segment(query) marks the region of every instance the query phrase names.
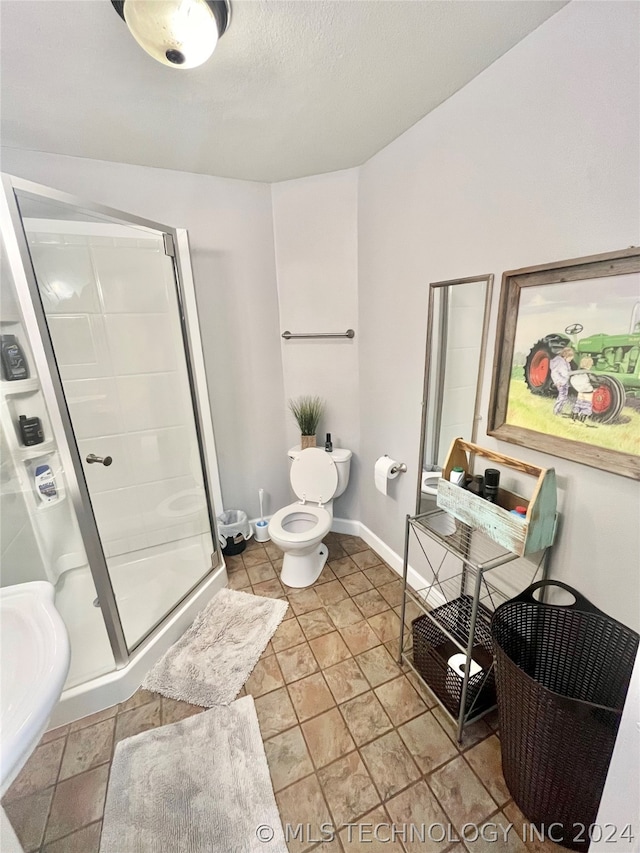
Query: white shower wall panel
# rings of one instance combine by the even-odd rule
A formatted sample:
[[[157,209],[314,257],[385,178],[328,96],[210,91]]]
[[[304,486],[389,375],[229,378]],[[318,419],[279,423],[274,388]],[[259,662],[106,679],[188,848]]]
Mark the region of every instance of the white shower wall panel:
[[[85,465],[85,473],[106,556],[110,557],[205,533],[209,528],[200,462],[192,436],[193,422],[172,271],[159,239],[134,239],[32,232],[28,236],[65,392],[83,460],[90,453],[114,458],[111,466]]]

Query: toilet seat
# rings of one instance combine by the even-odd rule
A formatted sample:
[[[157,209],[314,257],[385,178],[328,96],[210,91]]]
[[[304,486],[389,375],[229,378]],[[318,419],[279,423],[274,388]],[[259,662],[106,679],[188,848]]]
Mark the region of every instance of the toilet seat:
[[[309,501],[315,504],[325,504],[332,500],[336,492],[338,484],[338,476],[337,469],[331,454],[326,452],[323,448],[308,448],[293,458],[290,474],[290,480],[294,493],[305,502]]]
[[[328,510],[324,508],[310,504],[295,503],[284,507],[275,513],[269,521],[269,534],[291,544],[310,542],[317,538],[322,539],[331,528],[332,518]],[[288,517],[297,515],[309,517],[317,522],[311,526],[302,532],[293,532],[284,528]]]

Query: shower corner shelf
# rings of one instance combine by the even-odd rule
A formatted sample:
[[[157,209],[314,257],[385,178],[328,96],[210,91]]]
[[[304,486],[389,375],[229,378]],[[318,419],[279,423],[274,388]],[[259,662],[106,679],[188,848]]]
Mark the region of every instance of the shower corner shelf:
[[[12,381],[2,380],[2,385],[1,385],[4,395],[8,397],[23,394],[36,392],[40,390],[40,384],[36,378],[25,379]]]
[[[461,522],[442,509],[435,509],[412,517],[407,516],[405,535],[401,627],[398,657],[400,663],[408,666],[433,692],[438,702],[456,722],[458,742],[462,740],[464,727],[483,716],[495,707],[493,660],[490,626],[492,610],[512,596],[486,577],[493,569],[517,562],[525,567],[523,577],[513,565],[507,570],[526,586],[540,575],[546,578],[549,546],[526,559],[495,542],[484,533]],[[419,588],[408,588],[409,553],[412,531],[426,561],[429,576]],[[421,535],[441,546],[447,552],[435,562],[426,551]],[[449,573],[448,555],[459,561],[455,572]],[[450,662],[455,654],[461,668],[458,672]]]
[[[56,449],[56,442],[52,439],[48,439],[39,444],[26,447],[19,447],[16,452],[19,458],[25,461],[30,461],[34,459],[54,453]]]

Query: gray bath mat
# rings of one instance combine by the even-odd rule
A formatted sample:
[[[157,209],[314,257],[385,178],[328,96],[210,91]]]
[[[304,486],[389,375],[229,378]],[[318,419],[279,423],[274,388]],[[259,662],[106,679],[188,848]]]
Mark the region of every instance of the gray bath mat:
[[[171,698],[206,707],[229,704],[236,697],[284,616],[288,606],[286,601],[266,598],[227,589],[221,589],[185,633],[154,666],[143,681],[143,687]]]
[[[100,853],[270,853],[286,853],[287,849],[271,783],[268,767],[252,696],[246,696],[226,707],[219,707],[176,723],[147,731],[118,743],[113,760],[106,801]]]

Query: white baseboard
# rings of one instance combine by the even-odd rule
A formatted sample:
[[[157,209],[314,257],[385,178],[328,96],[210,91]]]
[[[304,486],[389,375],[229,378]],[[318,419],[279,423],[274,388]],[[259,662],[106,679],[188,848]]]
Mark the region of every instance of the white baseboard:
[[[358,536],[394,570],[402,578],[403,568],[403,558],[393,550],[366,526],[360,522],[347,519],[334,518],[332,526],[332,532]],[[409,565],[407,576],[407,583],[415,591],[424,590],[428,585],[428,581]],[[446,599],[437,589],[431,588],[426,596],[421,595],[429,605],[434,608],[446,603]]]

